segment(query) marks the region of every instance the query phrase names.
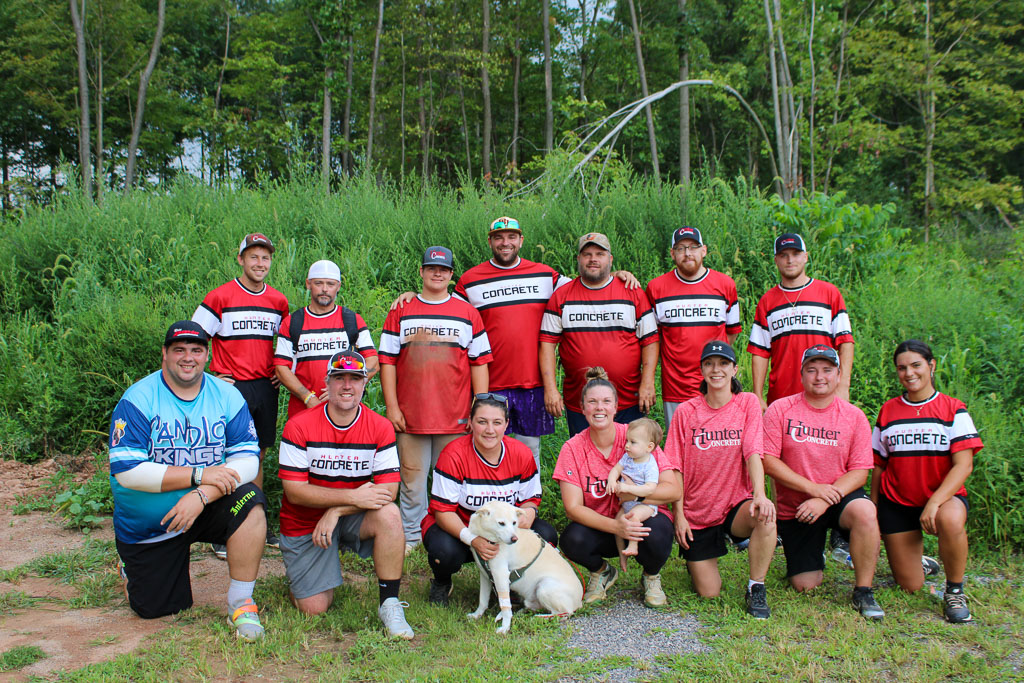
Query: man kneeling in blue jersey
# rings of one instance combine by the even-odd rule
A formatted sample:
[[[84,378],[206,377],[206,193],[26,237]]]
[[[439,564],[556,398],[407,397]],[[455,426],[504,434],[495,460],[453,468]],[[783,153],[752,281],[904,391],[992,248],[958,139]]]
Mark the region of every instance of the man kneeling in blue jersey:
[[[132,610],[145,619],[177,613],[193,605],[188,561],[191,543],[198,542],[227,544],[230,585],[228,592],[229,620],[242,640],[257,640],[264,634],[252,596],[262,554],[266,530],[266,497],[251,483],[259,468],[258,438],[246,402],[235,387],[204,372],[208,357],[208,334],[194,321],[172,323],[164,339],[161,368],[128,388],[114,410],[110,429],[109,456],[117,552],[121,559],[126,595]]]

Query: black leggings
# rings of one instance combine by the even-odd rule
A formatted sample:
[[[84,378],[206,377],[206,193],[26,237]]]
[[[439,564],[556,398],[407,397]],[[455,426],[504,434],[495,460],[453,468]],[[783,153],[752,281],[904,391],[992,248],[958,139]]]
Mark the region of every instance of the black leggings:
[[[436,582],[447,585],[451,583],[452,576],[465,564],[474,561],[470,547],[464,544],[461,540],[450,535],[435,523],[427,531],[423,536],[422,541],[428,555],[428,560]],[[558,534],[553,526],[540,518],[536,518],[531,528],[547,542],[557,547],[558,539]]]
[[[561,534],[561,549],[567,558],[593,572],[599,570],[603,566],[604,558],[617,557],[618,551],[614,534],[599,531],[576,522],[571,522]],[[638,546],[637,560],[647,575],[654,575],[659,573],[671,554],[674,535],[674,525],[662,510],[659,514],[646,520],[643,524],[651,529],[648,535]]]

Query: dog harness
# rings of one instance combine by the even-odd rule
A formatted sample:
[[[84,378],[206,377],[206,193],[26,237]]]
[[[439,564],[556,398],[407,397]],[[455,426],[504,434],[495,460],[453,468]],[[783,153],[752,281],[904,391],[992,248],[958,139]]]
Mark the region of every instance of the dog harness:
[[[524,531],[529,531],[542,540],[537,552],[534,556],[526,565],[517,569],[510,571],[509,577],[510,581],[510,585],[521,579],[529,568],[535,563],[542,553],[545,547],[548,543],[541,538],[533,530],[524,529]],[[475,548],[470,548],[478,564],[488,576],[492,584],[494,584],[494,578],[487,562],[483,561],[479,556]]]

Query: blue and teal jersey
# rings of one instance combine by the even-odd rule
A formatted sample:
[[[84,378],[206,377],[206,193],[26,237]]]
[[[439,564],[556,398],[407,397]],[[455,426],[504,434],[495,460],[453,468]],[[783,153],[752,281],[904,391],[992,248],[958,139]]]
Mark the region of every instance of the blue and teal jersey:
[[[190,489],[154,493],[125,488],[118,483],[115,476],[145,462],[187,467],[221,465],[236,457],[259,455],[256,431],[246,403],[239,391],[230,384],[205,373],[199,394],[191,401],[182,400],[173,393],[158,370],[130,387],[116,406],[111,420],[109,450],[110,479],[115,505],[113,521],[116,537],[123,543],[138,543],[162,538],[168,534],[160,522],[166,514]]]

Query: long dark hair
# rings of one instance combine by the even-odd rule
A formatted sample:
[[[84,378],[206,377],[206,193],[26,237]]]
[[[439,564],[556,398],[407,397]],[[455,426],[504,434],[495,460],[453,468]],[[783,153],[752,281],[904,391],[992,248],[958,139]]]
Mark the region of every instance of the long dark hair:
[[[928,344],[918,339],[909,339],[899,344],[896,349],[893,355],[893,359],[894,365],[899,355],[905,352],[912,352],[920,355],[929,363],[935,359],[932,351]]]

